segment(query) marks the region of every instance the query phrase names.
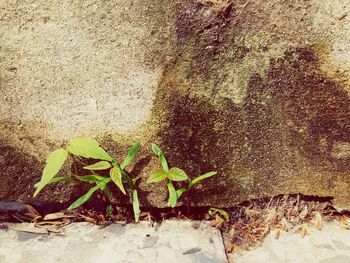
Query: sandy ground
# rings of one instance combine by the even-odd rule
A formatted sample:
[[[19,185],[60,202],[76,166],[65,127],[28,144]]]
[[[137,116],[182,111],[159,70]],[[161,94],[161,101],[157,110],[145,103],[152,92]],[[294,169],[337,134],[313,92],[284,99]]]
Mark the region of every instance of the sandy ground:
[[[74,223],[66,226],[58,233],[45,233],[43,228],[33,228],[33,224],[11,224],[7,230],[0,230],[0,263],[25,263],[29,262],[36,263],[76,262],[95,263],[147,263],[165,263],[226,263],[226,257],[224,248],[219,230],[211,227],[206,222],[173,220],[168,220],[152,226],[147,222],[142,222],[138,224],[113,224],[103,227],[87,223]]]
[[[276,239],[276,231],[271,232],[261,245],[247,251],[234,252],[228,256],[230,263],[302,263],[306,262],[311,263],[346,263],[350,262],[350,230],[344,228],[337,222],[333,222],[331,223],[326,223],[323,230],[320,231],[313,227],[308,227],[308,234],[303,237],[301,233],[291,232],[287,233],[283,231],[278,239]]]

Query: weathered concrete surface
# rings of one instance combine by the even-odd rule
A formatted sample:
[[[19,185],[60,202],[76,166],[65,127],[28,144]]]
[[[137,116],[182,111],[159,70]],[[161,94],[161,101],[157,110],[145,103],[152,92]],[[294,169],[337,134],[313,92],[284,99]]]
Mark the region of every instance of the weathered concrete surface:
[[[76,223],[66,226],[63,233],[57,234],[37,234],[12,230],[6,231],[0,229],[0,260],[4,263],[11,263],[30,262],[37,263],[62,262],[125,263],[129,262],[160,263],[166,262],[201,263],[226,263],[225,251],[220,232],[204,223],[185,221],[166,221],[157,227],[150,227],[148,223],[144,222],[135,225],[131,224],[124,226],[117,224],[113,224],[102,229],[87,223]],[[18,229],[21,225],[12,225],[11,228]]]
[[[170,46],[175,36],[175,13],[172,6],[176,4],[165,1],[115,1],[106,3],[102,1],[86,1],[82,3],[75,1],[5,1],[0,2],[1,16],[1,46],[0,55],[1,59],[0,136],[1,157],[0,164],[2,168],[0,188],[0,199],[27,198],[32,195],[34,182],[39,179],[43,163],[49,152],[71,138],[78,136],[102,137],[106,135],[113,135],[115,140],[120,138],[123,134],[130,134],[136,129],[142,126],[150,116],[152,104],[163,66],[170,58],[172,53]],[[62,190],[53,189],[46,192],[47,199],[67,199],[70,195],[69,187]],[[124,138],[123,142],[131,142],[141,137],[137,135]],[[19,188],[10,190],[7,186],[17,184]],[[145,141],[148,136],[142,136]]]
[[[277,241],[274,237],[276,233],[271,233],[266,239],[261,246],[247,251],[236,252],[228,255],[229,262],[236,263],[302,263],[306,262],[315,263],[345,263],[350,262],[350,248],[349,244],[350,240],[350,231],[340,228],[340,226],[335,223],[327,223],[324,230],[320,231],[313,228],[310,229],[310,233],[303,238],[299,233],[283,233]]]
[[[148,143],[154,141],[162,146],[171,164],[185,169],[191,177],[210,170],[217,170],[220,174],[193,193],[194,203],[200,205],[230,206],[247,199],[286,193],[303,193],[309,195],[334,196],[336,206],[350,208],[350,0],[270,1],[161,1],[84,1],[84,5],[70,0],[59,4],[54,1],[6,1],[1,2],[1,104],[0,135],[1,149],[0,199],[28,198],[33,192],[32,184],[38,180],[45,159],[48,153],[72,137],[84,135],[98,138],[106,149],[117,155],[125,154],[127,145],[139,138],[146,148],[142,150],[136,171],[143,175],[141,203],[145,205],[166,206],[166,193],[158,185],[146,186],[146,178],[158,164],[155,158],[151,159]],[[69,199],[73,188],[49,187],[40,198],[63,200]]]

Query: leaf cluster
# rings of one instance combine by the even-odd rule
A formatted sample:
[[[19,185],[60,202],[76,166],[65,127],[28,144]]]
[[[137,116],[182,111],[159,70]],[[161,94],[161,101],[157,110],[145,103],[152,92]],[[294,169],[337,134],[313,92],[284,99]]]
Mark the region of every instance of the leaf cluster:
[[[168,163],[163,152],[160,147],[155,144],[152,144],[152,151],[158,156],[162,169],[156,171],[148,178],[147,183],[154,183],[163,181],[167,181],[167,187],[169,195],[168,206],[175,207],[178,201],[183,194],[184,193],[190,191],[194,185],[205,179],[213,176],[218,173],[213,171],[199,176],[192,180],[188,176],[182,169],[175,167],[169,169]],[[180,188],[176,190],[172,182],[179,182],[181,181],[188,181],[188,185],[184,188]]]
[[[137,191],[135,188],[135,183],[138,178],[133,179],[125,172],[125,168],[133,161],[140,147],[140,143],[135,143],[130,149],[127,155],[121,164],[114,158],[107,153],[99,144],[96,140],[82,137],[71,140],[65,148],[57,149],[48,156],[41,179],[35,186],[36,190],[34,194],[34,197],[38,195],[41,190],[48,184],[60,182],[72,182],[79,181],[93,184],[96,186],[91,187],[88,192],[72,203],[68,209],[74,209],[80,206],[90,199],[93,194],[98,190],[104,191],[107,196],[111,195],[108,185],[111,181],[118,187],[123,194],[127,194],[124,185],[126,183],[130,186],[131,197],[133,202],[135,221],[139,220],[140,211]],[[82,167],[87,170],[91,171],[92,175],[82,176],[74,175],[73,179],[65,177],[55,177],[61,169],[66,161],[69,155],[82,158],[93,159],[100,160],[92,165]],[[104,170],[109,170],[109,177],[98,175],[97,172]]]
[[[108,198],[112,195],[109,186],[110,183],[114,183],[125,196],[128,192],[125,187],[126,183],[132,200],[135,222],[139,222],[140,210],[137,190],[135,184],[139,177],[131,178],[125,170],[126,167],[132,163],[140,147],[140,143],[135,143],[129,150],[127,155],[121,163],[111,156],[101,147],[97,141],[89,138],[81,137],[70,141],[66,147],[53,151],[48,157],[42,175],[41,179],[35,186],[34,198],[48,184],[60,182],[81,182],[88,183],[93,185],[85,194],[72,203],[68,209],[73,209],[77,208],[89,200],[96,191],[102,190]],[[158,156],[162,169],[157,170],[148,178],[147,183],[155,183],[165,181],[166,183],[169,195],[168,204],[171,207],[175,207],[178,201],[184,193],[190,191],[196,184],[205,179],[214,176],[217,172],[209,172],[199,176],[192,180],[188,176],[183,170],[177,167],[170,168],[163,152],[159,146],[152,144],[152,151]],[[96,163],[82,167],[86,170],[91,171],[90,175],[83,176],[73,175],[72,178],[56,176],[63,166],[69,156],[90,159],[98,160]],[[182,182],[184,181],[188,182],[187,187],[176,189],[173,182]],[[109,176],[104,176],[97,174],[101,171],[108,171]]]

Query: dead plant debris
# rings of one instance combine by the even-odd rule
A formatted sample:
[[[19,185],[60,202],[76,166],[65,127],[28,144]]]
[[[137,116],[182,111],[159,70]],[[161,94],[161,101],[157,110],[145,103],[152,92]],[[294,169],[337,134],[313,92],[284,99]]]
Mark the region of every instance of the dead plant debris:
[[[230,222],[225,223],[223,231],[223,235],[226,240],[226,244],[227,252],[231,252],[234,250],[245,250],[260,244],[269,233],[274,233],[274,236],[277,240],[283,232],[294,232],[299,233],[303,237],[309,234],[309,228],[312,226],[321,231],[324,227],[324,222],[338,220],[343,228],[349,229],[348,222],[348,216],[337,211],[333,206],[330,200],[317,200],[317,198],[308,197],[301,195],[282,195],[273,197],[269,200],[265,199],[253,200],[240,205],[230,211],[231,217]]]
[[[140,216],[140,220],[148,221],[151,226],[166,219],[175,219],[209,220],[211,225],[221,230],[224,238],[227,252],[245,250],[260,244],[269,233],[273,233],[276,240],[285,232],[294,232],[299,233],[303,237],[309,234],[310,227],[314,227],[321,231],[324,227],[324,222],[337,220],[342,228],[350,230],[349,221],[349,214],[346,212],[339,212],[333,206],[330,198],[320,199],[321,198],[299,195],[281,195],[270,198],[252,200],[242,203],[235,207],[224,209],[230,217],[228,221],[219,212],[212,209],[209,216],[210,207],[187,207],[187,206],[172,208],[144,208]],[[65,226],[73,222],[89,222],[98,225],[102,228],[114,222],[122,222],[127,223],[133,221],[132,206],[112,206],[112,211],[104,212],[100,209],[81,207],[72,211],[64,210],[44,215],[40,215],[33,207],[28,208],[25,204],[18,205],[11,202],[11,206],[6,206],[6,215],[5,219],[10,217],[18,222],[30,222],[35,224],[24,224],[21,226],[16,226],[14,230],[36,233],[60,233]],[[7,224],[0,224],[1,229],[7,229]]]

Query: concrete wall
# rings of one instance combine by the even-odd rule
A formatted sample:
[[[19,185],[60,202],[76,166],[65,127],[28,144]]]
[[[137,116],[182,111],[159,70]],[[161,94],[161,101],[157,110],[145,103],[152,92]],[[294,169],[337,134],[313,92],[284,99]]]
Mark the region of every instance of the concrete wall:
[[[145,205],[164,206],[166,194],[159,185],[146,186],[145,179],[158,165],[149,148],[150,141],[162,145],[171,164],[185,169],[191,177],[210,170],[217,170],[220,174],[214,179],[210,179],[193,193],[195,204],[202,205],[230,206],[247,199],[286,193],[302,193],[312,195],[333,196],[338,207],[350,208],[350,0],[268,1],[212,1],[208,0],[168,1],[159,0],[129,1],[15,1],[5,0],[0,3],[1,17],[0,141],[0,199],[25,199],[31,196],[34,182],[38,181],[48,153],[74,137],[86,136],[97,138],[106,149],[117,156],[123,156],[132,142],[140,140],[144,146],[133,172],[143,174],[141,202]],[[47,188],[41,195],[42,199],[67,200],[77,193],[74,187],[58,185]]]

